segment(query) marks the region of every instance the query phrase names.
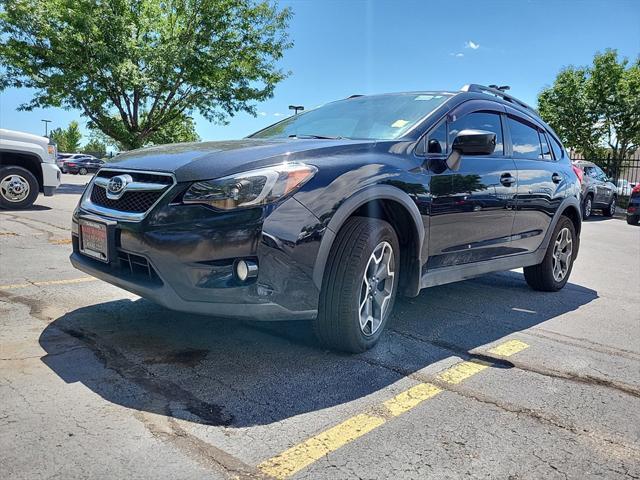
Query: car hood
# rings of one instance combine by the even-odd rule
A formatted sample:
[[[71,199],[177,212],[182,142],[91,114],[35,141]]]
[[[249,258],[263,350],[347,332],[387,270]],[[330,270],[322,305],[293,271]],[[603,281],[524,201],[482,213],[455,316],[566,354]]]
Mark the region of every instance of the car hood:
[[[178,182],[216,178],[251,169],[287,161],[303,161],[313,164],[322,158],[336,153],[371,147],[376,142],[361,140],[293,139],[272,140],[252,139],[240,140],[175,144],[151,147],[129,152],[119,155],[106,164],[106,168],[168,172],[174,174]]]

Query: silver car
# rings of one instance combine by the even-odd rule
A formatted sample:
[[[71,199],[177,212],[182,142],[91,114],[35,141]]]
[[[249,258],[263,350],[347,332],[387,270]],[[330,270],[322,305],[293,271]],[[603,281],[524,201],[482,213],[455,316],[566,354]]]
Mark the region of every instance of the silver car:
[[[581,185],[582,191],[581,197],[582,201],[583,219],[589,218],[594,210],[598,209],[602,211],[603,215],[609,217],[613,216],[616,210],[617,192],[617,187],[605,173],[602,169],[592,162],[581,160],[572,162],[574,166],[580,169],[583,173]]]

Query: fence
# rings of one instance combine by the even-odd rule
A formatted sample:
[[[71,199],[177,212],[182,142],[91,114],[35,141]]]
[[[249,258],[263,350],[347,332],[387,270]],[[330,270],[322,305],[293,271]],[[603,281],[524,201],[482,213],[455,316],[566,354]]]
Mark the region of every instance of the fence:
[[[640,183],[640,151],[637,151],[631,158],[623,160],[618,166],[616,161],[610,155],[605,158],[585,158],[579,154],[572,152],[571,157],[572,160],[587,160],[593,162],[603,169],[606,174],[610,177],[618,189],[618,194],[624,196],[628,196],[633,185]]]

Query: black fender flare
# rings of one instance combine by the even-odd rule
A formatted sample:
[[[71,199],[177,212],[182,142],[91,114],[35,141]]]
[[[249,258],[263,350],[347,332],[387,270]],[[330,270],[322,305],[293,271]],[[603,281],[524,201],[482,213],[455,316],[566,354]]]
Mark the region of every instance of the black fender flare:
[[[325,269],[332,246],[338,232],[346,220],[360,207],[369,202],[377,200],[391,200],[396,202],[406,209],[413,221],[414,232],[417,236],[417,249],[413,253],[419,260],[416,290],[415,295],[419,290],[420,270],[423,263],[422,254],[425,237],[425,230],[421,215],[415,203],[407,193],[396,187],[389,185],[381,185],[377,184],[366,187],[345,200],[331,218],[323,235],[313,269],[313,281],[317,288],[321,289]]]
[[[581,202],[578,197],[573,195],[564,199],[559,206],[552,220],[545,237],[541,245],[538,249],[538,255],[541,262],[547,249],[553,233],[559,220],[565,213],[568,208],[573,207],[577,212],[580,222],[580,227],[576,230],[577,242],[577,247],[574,254],[574,261],[577,257],[580,244],[580,235],[582,219],[582,207]]]

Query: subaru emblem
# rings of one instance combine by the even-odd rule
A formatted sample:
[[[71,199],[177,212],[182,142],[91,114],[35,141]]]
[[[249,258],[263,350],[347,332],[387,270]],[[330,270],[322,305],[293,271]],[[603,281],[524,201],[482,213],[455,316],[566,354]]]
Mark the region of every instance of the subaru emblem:
[[[111,178],[108,183],[107,188],[107,193],[115,197],[119,196],[123,193],[127,185],[132,182],[132,177],[129,175],[119,175]]]

